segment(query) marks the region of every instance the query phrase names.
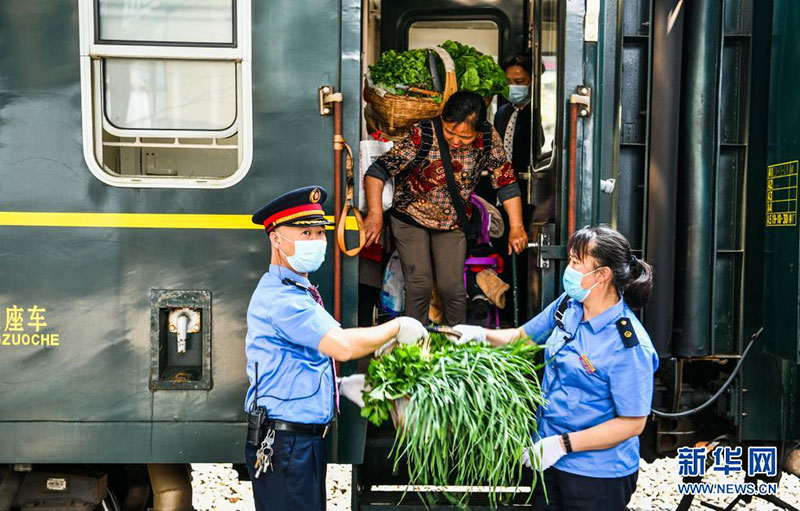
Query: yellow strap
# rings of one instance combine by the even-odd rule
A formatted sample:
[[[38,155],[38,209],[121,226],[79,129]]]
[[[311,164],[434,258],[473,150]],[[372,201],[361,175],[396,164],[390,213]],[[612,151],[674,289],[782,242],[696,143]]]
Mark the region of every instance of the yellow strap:
[[[365,234],[362,227],[362,216],[357,208],[353,207],[352,202],[347,200],[341,214],[339,223],[337,227],[336,237],[340,250],[346,255],[350,257],[356,256],[363,249],[365,242]],[[345,225],[351,223],[351,219],[356,223],[359,236],[359,244],[352,249],[347,250],[345,240]],[[354,216],[348,216],[348,210],[352,210]],[[353,230],[348,228],[348,230]]]

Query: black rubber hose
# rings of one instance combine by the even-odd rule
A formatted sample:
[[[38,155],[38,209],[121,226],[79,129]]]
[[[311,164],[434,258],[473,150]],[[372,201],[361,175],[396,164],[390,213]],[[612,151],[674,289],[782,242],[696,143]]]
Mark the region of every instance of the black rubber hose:
[[[654,409],[651,410],[655,416],[665,418],[676,418],[683,417],[694,414],[704,409],[710,405],[724,393],[733,381],[740,371],[744,361],[756,340],[761,336],[763,329],[763,325],[757,332],[753,334],[736,366],[720,389],[704,403],[692,409],[680,412],[672,413],[664,412]]]

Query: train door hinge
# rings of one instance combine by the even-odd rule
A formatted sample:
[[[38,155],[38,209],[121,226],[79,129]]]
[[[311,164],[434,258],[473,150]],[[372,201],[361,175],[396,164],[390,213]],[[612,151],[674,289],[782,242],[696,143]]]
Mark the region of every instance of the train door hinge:
[[[328,116],[333,114],[333,103],[341,103],[343,100],[342,92],[336,93],[333,85],[325,85],[318,88],[319,110],[321,116]]]
[[[591,113],[591,89],[586,86],[581,86],[577,88],[577,93],[570,96],[569,100],[570,104],[575,104],[579,105],[578,116],[581,117],[588,117]]]

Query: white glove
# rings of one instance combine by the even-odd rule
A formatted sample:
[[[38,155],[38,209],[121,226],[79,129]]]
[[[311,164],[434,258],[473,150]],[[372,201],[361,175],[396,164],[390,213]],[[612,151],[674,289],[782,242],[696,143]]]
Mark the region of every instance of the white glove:
[[[459,345],[464,344],[471,341],[484,342],[486,341],[486,331],[481,327],[472,325],[460,324],[453,327],[453,329],[460,334],[460,338],[452,341],[454,344]]]
[[[543,471],[549,468],[559,461],[567,453],[561,444],[561,439],[559,435],[552,435],[538,441],[532,447],[523,449],[521,461],[526,467],[539,471]]]
[[[363,393],[366,389],[365,378],[365,374],[361,373],[343,377],[336,380],[339,386],[339,394],[347,398],[361,408],[364,408]]]
[[[402,316],[397,318],[399,326],[398,332],[395,338],[401,344],[415,344],[421,339],[427,339],[429,335],[427,329],[416,319],[409,317]]]

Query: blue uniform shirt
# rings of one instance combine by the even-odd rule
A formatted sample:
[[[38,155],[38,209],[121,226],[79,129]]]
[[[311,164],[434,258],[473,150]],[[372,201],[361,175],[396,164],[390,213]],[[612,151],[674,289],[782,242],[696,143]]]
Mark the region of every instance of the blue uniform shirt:
[[[541,387],[549,403],[538,410],[538,434],[540,438],[587,429],[618,416],[638,417],[650,415],[653,392],[653,375],[658,366],[658,356],[645,329],[622,299],[603,313],[588,321],[583,321],[583,304],[571,298],[563,319],[565,330],[559,329],[554,320],[554,313],[564,294],[541,313],[522,326],[524,330],[536,343],[546,342],[545,360],[549,360],[563,344],[563,348],[546,367]],[[562,471],[585,476],[611,478],[629,475],[639,470],[639,437],[633,437],[610,449],[569,453],[553,466]],[[615,322],[622,317],[629,319],[640,344],[626,348]],[[564,345],[563,338],[574,333],[574,338]]]
[[[246,345],[247,369],[250,385],[246,395],[245,410],[250,411],[257,385],[258,405],[266,407],[268,418],[298,423],[321,424],[332,421],[334,409],[334,374],[331,358],[318,351],[318,345],[324,335],[339,324],[322,306],[315,302],[309,292],[294,285],[281,283],[286,277],[303,286],[310,286],[309,280],[282,266],[270,265],[269,271],[263,275],[252,297],[248,308]],[[258,383],[255,382],[255,365],[258,361]]]

